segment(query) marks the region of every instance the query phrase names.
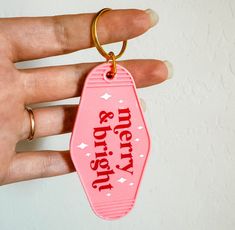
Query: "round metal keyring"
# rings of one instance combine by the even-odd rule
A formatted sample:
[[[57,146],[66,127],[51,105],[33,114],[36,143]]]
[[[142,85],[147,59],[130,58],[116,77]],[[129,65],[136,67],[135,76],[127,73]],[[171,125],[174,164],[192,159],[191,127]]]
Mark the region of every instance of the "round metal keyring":
[[[95,46],[101,55],[107,59],[105,60],[113,60],[113,58],[116,60],[117,59],[121,57],[125,51],[127,46],[127,41],[123,41],[123,44],[120,52],[116,56],[114,53],[114,57],[112,57],[110,54],[112,52],[107,53],[102,47],[99,41],[97,33],[97,23],[101,15],[106,12],[112,10],[109,8],[105,8],[100,11],[99,11],[95,17],[92,22],[91,29],[92,39]]]

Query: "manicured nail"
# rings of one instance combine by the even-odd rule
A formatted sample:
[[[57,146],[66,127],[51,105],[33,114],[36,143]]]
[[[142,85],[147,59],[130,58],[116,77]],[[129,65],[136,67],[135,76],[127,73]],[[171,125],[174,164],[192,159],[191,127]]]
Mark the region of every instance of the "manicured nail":
[[[174,73],[173,69],[173,65],[168,61],[164,61],[165,64],[168,70],[168,75],[167,79],[171,79],[173,76],[173,71]]]
[[[150,16],[151,26],[151,27],[155,26],[158,22],[159,21],[159,17],[157,13],[153,10],[152,9],[148,9],[144,11]]]

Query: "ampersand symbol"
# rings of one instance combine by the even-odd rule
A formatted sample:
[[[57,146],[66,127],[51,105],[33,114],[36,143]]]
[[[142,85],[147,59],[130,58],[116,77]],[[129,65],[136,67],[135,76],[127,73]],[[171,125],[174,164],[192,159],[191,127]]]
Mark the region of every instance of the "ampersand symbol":
[[[99,115],[100,120],[100,124],[104,123],[102,122],[106,122],[109,120],[106,118],[112,119],[114,116],[115,115],[111,112],[109,112],[101,111]]]

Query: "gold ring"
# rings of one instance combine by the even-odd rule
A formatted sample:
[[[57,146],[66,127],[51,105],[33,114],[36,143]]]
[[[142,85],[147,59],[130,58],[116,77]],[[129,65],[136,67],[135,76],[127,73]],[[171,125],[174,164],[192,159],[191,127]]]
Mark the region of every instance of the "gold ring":
[[[97,13],[96,17],[93,19],[91,29],[92,39],[95,46],[101,55],[107,59],[105,60],[112,60],[113,58],[111,55],[110,57],[110,52],[108,53],[103,49],[98,39],[97,30],[97,24],[98,20],[102,14],[106,12],[112,10],[109,8],[105,8],[103,9]],[[117,59],[121,57],[126,49],[127,45],[127,41],[123,41],[123,44],[121,50],[118,55],[116,55],[114,54],[114,59]]]
[[[31,108],[27,106],[25,108],[27,111],[29,115],[30,121],[30,133],[27,139],[27,140],[31,141],[34,137],[35,131],[35,121],[33,112],[32,108]]]

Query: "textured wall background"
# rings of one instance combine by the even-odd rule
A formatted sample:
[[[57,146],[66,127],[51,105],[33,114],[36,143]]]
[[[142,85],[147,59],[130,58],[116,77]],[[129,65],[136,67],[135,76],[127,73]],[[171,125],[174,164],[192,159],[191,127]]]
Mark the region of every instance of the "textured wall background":
[[[130,42],[125,58],[156,58],[170,60],[174,65],[174,78],[160,85],[138,91],[140,96],[146,101],[147,107],[146,116],[151,131],[153,142],[152,149],[135,209],[126,217],[118,221],[112,222],[106,222],[96,217],[91,210],[76,174],[9,185],[0,188],[0,230],[7,230],[18,229],[22,230],[81,229],[124,229],[199,230],[235,230],[235,120],[235,0],[144,0],[140,1],[104,0],[89,1],[75,0],[20,0],[1,0],[0,7],[0,17],[62,14],[97,11],[103,7],[122,8],[153,8],[159,13],[160,17],[159,25],[148,33]],[[44,59],[20,64],[21,67],[67,64],[80,62],[102,60],[94,49],[60,57]],[[26,148],[43,149],[48,148],[67,149],[70,135],[62,135],[33,141],[30,145],[21,144],[17,148]],[[67,102],[78,103],[78,98]]]

